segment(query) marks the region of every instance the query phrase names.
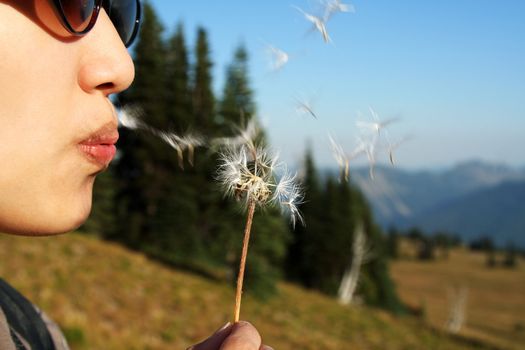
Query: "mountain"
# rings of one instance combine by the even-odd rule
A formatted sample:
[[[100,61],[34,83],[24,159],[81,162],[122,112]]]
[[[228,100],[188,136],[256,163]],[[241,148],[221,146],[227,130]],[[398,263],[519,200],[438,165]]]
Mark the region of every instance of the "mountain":
[[[469,241],[483,235],[491,236],[498,245],[503,246],[511,241],[525,248],[525,181],[509,181],[489,188],[473,192],[437,206],[424,213],[422,213],[410,220],[410,224],[421,227],[430,232],[440,231],[453,232],[459,232],[464,239]]]
[[[502,245],[508,240],[519,241],[525,246],[525,224],[520,218],[525,206],[525,198],[519,191],[513,192],[508,188],[514,188],[525,181],[525,169],[517,169],[499,164],[489,164],[478,161],[469,161],[442,171],[407,171],[399,168],[378,166],[374,173],[374,179],[370,179],[368,167],[357,169],[352,172],[351,179],[363,192],[371,204],[378,222],[385,228],[392,225],[403,228],[418,225],[427,232],[438,230],[453,230],[468,240],[485,233],[493,237]],[[499,201],[489,200],[485,205],[490,208],[478,208],[488,196],[493,196]],[[497,229],[492,223],[499,219],[506,219],[505,224],[500,224]],[[485,214],[483,218],[469,213],[475,210]],[[512,203],[512,206],[501,206],[505,203]]]

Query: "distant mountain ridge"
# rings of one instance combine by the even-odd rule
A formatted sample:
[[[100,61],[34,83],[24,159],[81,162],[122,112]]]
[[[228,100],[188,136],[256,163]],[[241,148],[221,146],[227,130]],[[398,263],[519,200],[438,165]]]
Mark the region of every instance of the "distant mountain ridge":
[[[468,241],[477,238],[482,234],[492,237],[497,244],[502,245],[512,242],[525,248],[525,181],[508,181],[486,189],[479,190],[433,208],[427,213],[422,213],[404,224],[422,227],[431,232],[442,230],[461,233],[462,237]]]
[[[458,233],[467,241],[482,235],[488,235],[501,245],[511,241],[525,247],[525,168],[514,168],[500,164],[490,164],[479,161],[468,161],[443,171],[408,171],[394,167],[377,166],[373,181],[369,177],[369,168],[354,169],[351,174],[352,181],[359,187],[370,202],[377,220],[383,227],[394,226],[405,228],[417,225],[428,233],[443,230]]]

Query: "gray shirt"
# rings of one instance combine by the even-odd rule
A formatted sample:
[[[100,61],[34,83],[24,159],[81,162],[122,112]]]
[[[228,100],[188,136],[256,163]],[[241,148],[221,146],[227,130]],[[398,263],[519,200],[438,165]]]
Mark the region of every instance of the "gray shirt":
[[[17,350],[21,349],[28,350],[34,350],[29,343],[18,334],[9,325],[2,309],[0,307],[0,350]],[[57,325],[42,311],[35,307],[35,308],[40,315],[45,323],[50,334],[56,350],[69,350],[69,348],[65,338]]]

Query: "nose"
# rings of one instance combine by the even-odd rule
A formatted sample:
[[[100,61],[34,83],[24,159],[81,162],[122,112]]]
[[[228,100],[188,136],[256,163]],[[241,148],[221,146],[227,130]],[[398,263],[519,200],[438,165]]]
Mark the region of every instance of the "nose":
[[[132,59],[124,45],[111,21],[104,10],[101,9],[97,22],[91,31],[80,40],[82,47],[82,54],[81,65],[78,78],[80,87],[85,91],[89,93],[96,91],[101,91],[105,96],[123,91],[130,86],[134,78],[135,71]]]

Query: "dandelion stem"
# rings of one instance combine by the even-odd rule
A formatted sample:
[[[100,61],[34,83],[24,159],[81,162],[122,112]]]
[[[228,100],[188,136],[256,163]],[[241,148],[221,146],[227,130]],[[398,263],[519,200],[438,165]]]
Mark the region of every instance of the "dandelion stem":
[[[247,220],[244,235],[242,252],[240,265],[239,272],[237,280],[237,284],[235,305],[234,314],[234,323],[238,322],[240,318],[240,312],[242,292],[243,283],[245,267],[248,249],[249,242],[252,223],[256,205],[256,201],[252,200],[249,203],[248,209]]]

